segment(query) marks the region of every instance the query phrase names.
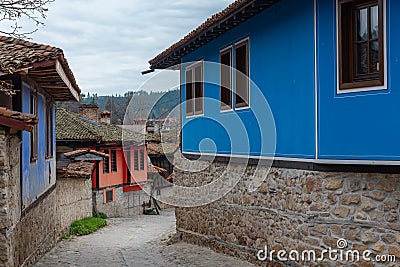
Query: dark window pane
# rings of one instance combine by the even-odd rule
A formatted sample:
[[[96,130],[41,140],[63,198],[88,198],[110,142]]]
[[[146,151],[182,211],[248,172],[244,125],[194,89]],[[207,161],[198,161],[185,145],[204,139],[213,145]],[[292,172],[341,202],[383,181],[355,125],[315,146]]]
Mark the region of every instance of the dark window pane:
[[[370,71],[371,73],[379,71],[379,43],[378,41],[374,41],[370,43]]]
[[[112,172],[117,172],[117,155],[116,150],[112,150],[111,153],[111,168]]]
[[[106,190],[106,203],[114,201],[113,200],[113,192],[112,190],[108,190],[107,192]]]
[[[140,170],[144,170],[145,169],[144,162],[144,151],[142,148],[140,151]]]
[[[202,113],[203,111],[203,81],[202,68],[202,64],[196,66],[194,72],[195,70],[195,113]]]
[[[363,41],[368,40],[368,8],[364,8],[364,9],[357,10],[356,22],[357,28],[357,40],[359,41]]]
[[[139,154],[138,150],[134,150],[134,170],[137,171],[139,170]]]
[[[131,183],[131,151],[129,147],[126,151],[126,156],[127,172],[127,182],[130,183]]]
[[[193,100],[192,102],[193,97],[193,93],[192,74],[192,70],[188,70],[186,73],[186,113],[188,114],[192,114],[193,112]]]
[[[231,89],[232,85],[231,72],[231,51],[229,50],[221,54],[221,83],[220,87],[221,91],[221,108],[224,109],[231,108],[232,98]]]
[[[371,39],[377,39],[379,36],[379,17],[378,6],[372,6],[370,10],[370,23]]]
[[[109,157],[105,157],[103,160],[103,173],[109,173]],[[109,154],[109,151],[108,150],[104,150],[103,153],[108,154]]]
[[[361,44],[357,44],[356,55],[356,67],[357,73],[355,74],[360,75],[367,74],[368,72],[368,43],[359,43]]]
[[[38,125],[36,124],[33,128],[31,134],[30,132],[31,154],[31,160],[36,160],[38,156]],[[36,96],[32,95],[31,94],[31,98],[30,113],[36,115],[37,115],[37,100]]]
[[[248,106],[248,74],[249,70],[248,65],[249,64],[248,59],[248,47],[247,43],[246,43],[236,48],[235,56],[236,68],[236,88],[235,86],[236,94],[236,107],[244,106]]]
[[[52,109],[52,105],[50,104],[49,103],[46,107],[46,145],[47,143],[46,150],[46,157],[48,157],[48,158],[53,156],[53,126]]]

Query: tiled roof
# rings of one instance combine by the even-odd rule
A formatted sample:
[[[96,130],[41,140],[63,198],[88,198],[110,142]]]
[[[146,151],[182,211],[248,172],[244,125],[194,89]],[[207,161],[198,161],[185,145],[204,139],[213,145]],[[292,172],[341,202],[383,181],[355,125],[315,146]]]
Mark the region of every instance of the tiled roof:
[[[52,70],[57,71],[56,62],[59,62],[66,76],[71,84],[64,84],[65,88],[72,86],[79,95],[80,91],[74,76],[70,68],[62,50],[59,48],[27,41],[10,37],[0,36],[0,72],[12,74],[28,68],[32,68],[32,71],[28,70],[28,72],[34,79],[37,78],[39,85],[41,85],[43,77],[49,77],[48,71],[50,66]],[[56,84],[58,88],[60,83],[64,82],[61,76],[56,79],[52,80],[52,85]],[[52,93],[52,90],[48,90]]]
[[[91,154],[99,156],[104,158],[109,157],[108,154],[103,153],[95,150],[85,149],[81,150],[75,150],[71,152],[64,153],[64,155],[68,158],[73,158],[82,155],[87,154]]]
[[[169,154],[174,154],[179,147],[178,144],[172,143],[148,143],[147,145],[147,149],[148,155]]]
[[[75,141],[92,141],[105,143],[109,143],[122,142],[124,137],[124,141],[130,141],[134,142],[138,144],[143,143],[140,139],[140,136],[136,134],[129,131],[124,131],[119,127],[115,125],[100,123],[91,122],[87,120],[81,119],[78,115],[68,111],[66,109],[58,108],[56,114],[56,136],[58,141],[64,140]]]
[[[255,15],[281,0],[237,0],[222,11],[213,15],[198,27],[176,43],[174,44],[157,56],[149,61],[151,69],[164,69],[180,63],[180,59],[194,50],[216,38],[227,31]]]
[[[20,112],[10,110],[3,107],[0,107],[0,125],[2,125],[19,130],[33,131],[32,130],[33,126],[37,124],[38,123],[38,119],[35,115],[22,113]]]
[[[95,163],[89,162],[83,162],[77,161],[79,162],[73,162],[69,164],[66,168],[61,171],[61,173],[63,173],[61,177],[66,178],[84,178],[88,179],[91,178],[93,170]]]
[[[148,172],[154,173],[158,173],[163,175],[167,173],[167,170],[163,168],[150,164],[148,167]]]

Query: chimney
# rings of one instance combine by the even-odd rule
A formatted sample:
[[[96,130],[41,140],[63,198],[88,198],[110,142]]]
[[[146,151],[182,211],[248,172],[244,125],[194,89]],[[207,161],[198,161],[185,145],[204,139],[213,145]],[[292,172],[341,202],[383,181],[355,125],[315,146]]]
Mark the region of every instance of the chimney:
[[[79,107],[79,115],[82,119],[83,118],[96,122],[99,122],[98,113],[98,109],[99,109],[98,105],[94,104],[81,104]]]
[[[103,123],[111,124],[111,112],[107,110],[106,110],[100,113],[100,122]]]

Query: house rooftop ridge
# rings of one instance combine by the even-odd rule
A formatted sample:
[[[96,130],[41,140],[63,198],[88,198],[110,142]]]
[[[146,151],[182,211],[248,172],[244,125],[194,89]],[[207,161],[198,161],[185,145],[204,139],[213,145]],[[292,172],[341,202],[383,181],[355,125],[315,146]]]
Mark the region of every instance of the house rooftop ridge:
[[[281,0],[236,0],[223,10],[215,14],[210,17],[194,30],[149,61],[150,69],[161,69],[168,68],[180,63],[179,59],[193,51],[199,47],[211,41],[227,31],[235,27],[249,18],[259,13],[265,9],[280,1]]]

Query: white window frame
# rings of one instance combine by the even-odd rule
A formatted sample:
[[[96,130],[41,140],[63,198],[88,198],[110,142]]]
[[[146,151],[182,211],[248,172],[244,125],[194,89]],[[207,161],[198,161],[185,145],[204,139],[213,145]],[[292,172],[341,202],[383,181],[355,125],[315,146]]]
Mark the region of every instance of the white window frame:
[[[233,82],[234,84],[233,77],[233,73],[232,75],[233,69],[233,45],[230,45],[220,50],[220,86],[222,86],[222,75],[221,68],[222,70],[221,59],[221,55],[227,52],[228,50],[230,53],[230,79],[231,85],[230,83],[231,89],[230,87],[231,93],[230,91],[231,99],[231,103],[230,108],[223,108],[222,104],[222,100],[221,87],[220,90],[220,112],[222,113],[229,112],[233,111],[233,95],[234,97],[233,90]]]
[[[251,83],[250,82],[250,72],[251,70],[250,65],[251,67],[250,60],[250,37],[245,37],[247,38],[242,39],[234,44],[233,54],[234,64],[234,68],[235,74],[233,78],[234,101],[233,109],[237,110],[241,110],[250,109],[251,105],[250,100],[251,99],[250,88]],[[244,44],[247,44],[247,49],[248,69],[248,92],[247,98],[248,96],[248,102],[246,106],[241,107],[237,107],[236,96],[237,87],[236,80],[236,49]]]
[[[186,100],[187,98],[187,89],[186,85],[187,83],[186,78],[186,74],[190,69],[192,72],[192,82],[195,81],[195,70],[200,64],[202,73],[201,72],[202,88],[202,93],[203,91],[201,102],[202,100],[202,109],[200,112],[196,112],[196,103],[195,86],[192,86],[192,93],[193,99],[192,97],[193,112],[189,113],[187,111],[187,104],[186,106],[185,115],[186,113],[186,118],[190,118],[194,117],[203,116],[205,107],[204,104],[204,62],[205,61],[201,60],[192,64],[185,68],[185,90]]]
[[[339,64],[340,60],[339,45],[339,24],[340,26],[339,19],[339,0],[336,0],[335,6],[336,10],[335,9],[336,15],[335,13],[336,19],[336,77],[336,91],[337,95],[341,95],[350,93],[363,92],[382,90],[387,90],[388,88],[387,83],[388,85],[388,69],[387,46],[387,17],[386,0],[383,0],[383,16],[382,21],[383,19],[383,41],[384,45],[383,50],[384,56],[383,54],[384,62],[384,84],[379,86],[364,87],[349,89],[340,89],[340,68]]]

